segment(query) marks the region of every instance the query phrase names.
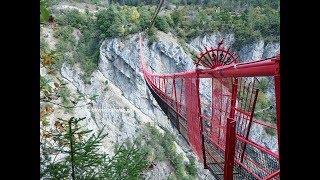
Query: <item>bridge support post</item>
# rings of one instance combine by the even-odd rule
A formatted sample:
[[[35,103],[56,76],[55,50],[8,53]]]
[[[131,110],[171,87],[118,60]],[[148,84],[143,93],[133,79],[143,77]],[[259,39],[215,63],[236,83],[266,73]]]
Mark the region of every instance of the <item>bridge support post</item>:
[[[274,75],[275,87],[276,103],[276,112],[277,126],[278,146],[279,156],[280,154],[280,75],[276,75],[275,77]],[[280,162],[280,157],[279,160]]]
[[[179,134],[181,134],[180,129],[180,124],[179,115],[178,111],[179,113],[178,106],[178,101],[176,92],[176,88],[175,75],[173,75],[173,87],[174,93],[175,107],[176,111],[177,125],[178,123],[177,127]]]
[[[226,138],[225,155],[224,174],[224,180],[233,180],[233,174],[234,160],[235,152],[236,134],[235,132],[236,128],[236,121],[230,118],[227,118],[226,134]]]
[[[230,115],[228,119],[227,117],[226,132],[226,136],[225,155],[224,174],[224,180],[233,180],[233,171],[234,161],[235,152],[236,132],[235,134],[236,126],[236,122],[234,119],[235,115],[235,111],[237,92],[238,82],[238,78],[235,78],[233,84],[232,89],[231,104]]]
[[[236,100],[237,92],[238,82],[238,78],[235,78],[232,88],[232,94],[231,101],[230,116],[231,119],[234,119],[235,113]]]
[[[203,118],[201,116],[201,109],[200,98],[199,85],[200,87],[199,78],[199,74],[197,70],[199,69],[196,69],[197,75],[196,83],[197,93],[198,112],[198,115],[200,123],[200,127],[201,141],[201,148],[203,157],[204,169],[208,169],[208,166],[207,165],[205,152],[204,139],[203,122]]]
[[[276,62],[276,70],[274,78],[275,87],[276,105],[276,114],[277,132],[278,145],[279,159],[279,164],[280,162],[280,54],[278,54],[275,59],[274,61]]]
[[[257,98],[259,91],[259,89],[257,89],[256,94],[254,98],[254,103],[253,101],[252,109],[249,122],[246,134],[246,140],[248,140],[251,127],[253,119],[255,106],[256,106]],[[241,158],[240,162],[242,163],[243,162],[244,154],[246,149],[247,143],[245,143],[243,147],[242,154],[241,153]]]

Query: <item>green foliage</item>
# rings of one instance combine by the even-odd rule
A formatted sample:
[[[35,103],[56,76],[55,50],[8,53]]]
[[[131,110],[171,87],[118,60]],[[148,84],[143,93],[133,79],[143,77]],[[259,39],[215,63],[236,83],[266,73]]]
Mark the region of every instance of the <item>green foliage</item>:
[[[173,143],[175,140],[175,136],[174,138],[173,134],[167,133],[165,133],[162,138],[161,141],[162,139],[161,144],[163,148],[164,148],[167,153],[169,153],[168,156],[173,156],[173,155],[175,152],[175,145]]]
[[[256,106],[255,110],[257,113],[254,114],[256,118],[258,118],[264,121],[271,122],[271,123],[275,123],[276,121],[276,115],[275,108],[270,109],[266,109],[267,108],[271,107],[269,106],[274,106],[274,102],[266,97],[265,93],[261,92],[259,92],[257,99]],[[265,110],[258,112],[256,111],[263,110],[261,109],[265,109],[267,110]]]
[[[235,46],[236,49],[240,49],[242,45],[258,41],[263,37],[270,42],[275,41],[279,41],[280,33],[280,18],[279,11],[274,9],[270,8],[270,6],[266,6],[262,8],[258,7],[254,8],[250,8],[242,12],[240,16],[235,22],[234,30],[236,39]]]
[[[280,4],[280,0],[267,0],[269,1],[263,0],[248,0],[236,1],[216,0],[203,0],[199,1],[193,0],[172,0],[174,1],[169,1],[173,4],[179,6],[191,5],[195,6],[210,7],[215,7],[213,6],[224,8],[222,9],[235,10],[242,10],[248,7],[249,6],[254,6],[252,7],[260,6],[269,5],[273,8],[278,9]],[[151,0],[152,1],[138,0],[123,0],[118,2],[122,5],[129,5],[133,6],[140,5],[156,5],[160,2],[159,1]],[[113,0],[109,0],[109,2],[116,2]],[[170,7],[166,6],[164,6],[168,9]]]
[[[181,45],[183,49],[186,53],[190,54],[190,51],[188,47],[187,48],[187,44],[184,39],[181,38],[181,40],[179,37],[178,42],[180,45]]]
[[[99,41],[98,34],[93,26],[90,28],[83,31],[78,43],[76,47],[75,56],[74,54],[75,57],[81,65],[81,67],[84,73],[83,72],[82,78],[85,82],[89,82],[91,74],[98,68],[99,58]]]
[[[125,16],[129,17],[129,22],[134,23],[138,23],[140,15],[136,8],[129,8],[127,7],[123,10],[127,12],[127,15]]]
[[[259,92],[257,99],[256,109],[263,109],[268,107],[269,105],[268,99],[266,97],[265,93],[261,92]]]
[[[40,39],[40,51],[47,51],[49,47],[48,43],[42,36]]]
[[[59,62],[56,66],[59,70],[64,62],[68,63],[72,65],[79,62],[83,71],[82,78],[85,83],[89,83],[91,74],[96,70],[98,66],[99,56],[99,36],[96,27],[96,23],[95,19],[92,14],[88,13],[81,13],[77,10],[72,10],[70,11],[65,11],[64,14],[57,16],[57,22],[64,26],[59,27],[57,31],[54,35],[58,40],[57,44],[56,44],[58,55],[60,55]],[[76,28],[80,30],[82,34],[78,34],[79,38],[78,42],[76,42],[76,37],[72,34],[74,30],[73,28]]]
[[[166,21],[167,22],[169,26],[173,26],[174,24],[173,20],[172,19],[170,14],[169,13],[165,15]]]
[[[51,85],[50,87],[49,82],[53,81],[49,79],[44,78],[46,77],[40,76],[40,91],[44,90],[48,90],[49,92],[53,91],[51,89]]]
[[[57,31],[55,31],[54,36],[54,37],[58,39],[58,44],[60,39],[60,41],[69,41],[73,39],[74,39],[76,38],[72,35],[73,29],[71,26],[62,26],[58,27]],[[75,41],[73,41],[72,43],[74,46],[75,42]]]
[[[58,27],[57,31],[54,33],[54,37],[57,39],[56,48],[56,54],[58,61],[55,66],[56,69],[60,69],[61,68],[63,63],[65,62],[72,65],[77,62],[76,61],[74,58],[74,54],[76,42],[75,37],[72,35],[73,29],[71,26],[61,26],[63,27]]]
[[[86,13],[82,13],[80,12],[76,9],[71,9],[73,10],[68,10],[64,11],[56,17],[56,23],[63,26],[70,26],[78,29],[81,31],[82,31],[89,28],[93,25],[94,22],[92,17],[93,15],[88,12]]]
[[[195,158],[191,158],[190,161],[190,163],[186,165],[186,170],[189,174],[190,175],[194,177],[197,175],[197,171],[195,163]]]
[[[181,5],[205,5],[204,7],[194,6],[185,6],[176,8],[172,11],[168,11],[165,15],[158,15],[154,27],[165,32],[171,32],[177,35],[186,41],[192,38],[217,31],[235,33],[235,40],[234,47],[237,51],[245,44],[256,42],[263,37],[268,42],[279,41],[280,32],[279,4],[279,0],[267,1],[241,1],[237,2],[233,1],[215,1],[209,0],[201,1],[177,0],[172,4]],[[81,30],[88,28],[88,24],[95,24],[100,38],[119,37],[125,37],[130,34],[145,30],[149,27],[152,16],[154,12],[155,6],[141,6],[145,4],[158,4],[154,1],[143,1],[137,0],[135,1],[123,0],[114,5],[115,1],[110,1],[111,5],[104,10],[99,11],[96,15],[97,21],[87,17],[82,13],[75,10],[64,12],[65,13],[57,18],[57,23],[64,25],[69,25],[77,28]],[[126,6],[119,6],[119,4],[136,5],[140,4],[139,8]],[[154,36],[150,36],[153,42],[157,40]]]
[[[255,39],[251,36],[252,34],[251,30],[250,30],[249,26],[241,25],[239,23],[239,26],[236,26],[235,29],[234,34],[235,32],[236,41],[235,41],[233,46],[237,49],[239,50],[243,45],[248,44],[254,42]]]
[[[141,149],[136,147],[136,145],[130,142],[126,143],[128,144],[123,144],[119,146],[116,146],[114,153],[115,155],[111,158],[110,158],[109,162],[111,162],[104,170],[109,178],[112,179],[139,179],[141,178],[141,174],[144,169],[146,169],[148,162],[145,158],[146,152],[145,152]]]
[[[124,12],[119,11],[116,6],[112,5],[105,9],[100,11],[96,14],[97,20],[97,29],[99,30],[101,39],[102,38],[111,37],[121,36],[124,35],[125,30],[124,27],[124,26],[126,19]]]
[[[167,12],[163,15],[158,15],[155,22],[152,32],[157,29],[167,33],[170,32],[187,42],[193,38],[218,31],[223,32],[235,33],[235,41],[233,46],[236,50],[240,50],[243,45],[256,42],[263,38],[268,42],[279,41],[280,33],[280,25],[279,10],[274,5],[278,6],[277,1],[267,2],[236,2],[222,2],[205,1],[197,2],[188,0],[180,5],[191,4],[209,4],[214,6],[205,7],[193,6],[185,6],[176,8]],[[155,6],[140,6],[136,7],[124,6],[119,6],[119,4],[153,4],[152,2],[148,3],[144,1],[122,1],[115,5],[112,0],[110,5],[104,10],[99,11],[96,15],[96,21],[91,14],[88,18],[85,13],[81,13],[76,10],[64,12],[66,14],[57,17],[57,22],[63,25],[69,25],[77,28],[83,31],[94,24],[98,32],[96,36],[98,38],[125,37],[130,34],[147,30],[150,24],[154,12]],[[149,37],[151,43],[158,40],[153,32]],[[95,69],[93,61],[87,62],[89,69]],[[175,1],[174,4],[179,4],[183,1]],[[88,70],[89,75],[92,70]],[[97,59],[95,55],[93,59]]]
[[[68,120],[58,119],[54,124],[55,128],[48,131],[43,131],[43,135],[45,138],[41,147],[42,153],[40,154],[44,157],[43,160],[47,159],[45,167],[42,167],[42,172],[41,174],[44,179],[48,178],[51,179],[64,179],[70,177],[73,179],[80,179],[105,178],[104,174],[100,174],[99,172],[104,166],[104,159],[106,158],[106,154],[100,153],[99,146],[101,146],[102,140],[107,135],[103,135],[101,130],[98,134],[94,134],[86,138],[91,131],[80,128],[79,122],[86,118],[75,118],[73,117]],[[50,155],[55,155],[55,159],[50,158]],[[56,157],[60,155],[60,159]]]
[[[178,27],[181,25],[184,19],[185,15],[185,13],[187,12],[183,11],[183,9],[178,9],[174,10],[171,14],[171,17],[173,21],[175,26]]]
[[[184,169],[183,158],[182,154],[175,154],[170,158],[174,168],[175,168],[175,173],[177,177],[183,177],[184,175]]]
[[[62,87],[64,88],[60,88],[57,92],[57,94],[60,98],[61,96],[62,104],[65,106],[70,106],[74,104],[72,103],[71,102],[70,97],[72,96],[71,92],[68,88]]]
[[[43,23],[48,22],[50,14],[49,9],[48,11],[47,6],[48,0],[40,0],[40,23]]]
[[[259,82],[258,81],[257,86],[261,92],[262,91],[263,93],[267,93],[266,92],[268,88],[269,82],[267,78],[261,78]]]
[[[154,141],[152,142],[149,143],[159,144],[161,143],[157,143],[161,141],[163,136],[157,128],[153,126],[149,123],[147,123],[145,127],[146,135],[148,135],[152,136],[152,138],[148,138],[148,139],[152,139],[153,137]]]
[[[149,27],[153,12],[145,7],[137,7],[139,8],[131,7],[126,7],[128,6],[121,7],[117,5],[112,4],[108,9],[97,12],[97,28],[99,31],[101,38],[118,37],[125,37],[130,34],[138,32],[142,30],[146,30]],[[167,26],[169,25],[165,24],[162,27],[165,31]]]
[[[146,7],[138,7],[138,11],[140,15],[139,20],[139,25],[141,29],[142,30],[146,30],[150,25],[151,19],[152,21],[153,12],[149,11]]]
[[[170,173],[168,180],[177,180],[177,178],[173,172],[171,175]]]
[[[148,123],[145,127],[144,134],[140,139],[144,138],[144,142],[140,148],[145,149],[145,147],[152,148],[154,153],[155,159],[153,160],[161,161],[166,160],[170,161],[174,169],[174,174],[171,174],[169,178],[171,179],[175,179],[176,177],[180,177],[177,179],[193,179],[193,178],[196,174],[196,170],[194,170],[195,166],[195,160],[190,160],[191,164],[184,164],[182,154],[177,153],[175,143],[174,145],[175,139],[174,135],[168,132],[160,133],[158,129]]]
[[[164,32],[168,32],[169,28],[169,24],[167,22],[165,17],[160,15],[158,15],[156,19],[155,24],[154,24],[156,28]]]
[[[256,42],[263,38],[268,42],[279,41],[280,31],[279,24],[280,26],[279,10],[274,9],[269,6],[258,7],[256,8],[250,6],[243,11],[235,11],[231,9],[227,9],[212,7],[208,8],[188,7],[180,7],[174,10],[170,15],[174,25],[170,25],[169,31],[170,31],[186,41],[190,40],[190,39],[217,31],[231,33],[235,33],[235,41],[233,45],[236,50],[240,50],[243,45]]]
[[[148,35],[149,45],[150,45],[154,42],[158,41],[159,39],[157,36],[157,32],[155,27],[152,27],[147,35]]]

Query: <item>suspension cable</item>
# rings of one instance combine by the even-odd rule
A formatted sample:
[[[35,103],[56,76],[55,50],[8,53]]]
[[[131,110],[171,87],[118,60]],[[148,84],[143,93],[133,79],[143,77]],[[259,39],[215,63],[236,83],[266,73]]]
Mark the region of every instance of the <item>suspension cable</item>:
[[[158,5],[156,11],[155,9],[155,13],[153,17],[151,23],[150,21],[150,25],[148,29],[147,33],[149,33],[151,29],[154,24],[156,18],[164,2],[164,0],[160,0],[160,1]]]

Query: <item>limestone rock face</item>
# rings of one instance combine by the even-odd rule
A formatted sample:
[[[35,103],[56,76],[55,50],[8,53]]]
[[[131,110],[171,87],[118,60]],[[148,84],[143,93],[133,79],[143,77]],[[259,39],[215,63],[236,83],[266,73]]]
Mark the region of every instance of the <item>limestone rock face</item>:
[[[243,62],[255,60],[265,59],[266,58],[270,58],[280,53],[280,44],[278,43],[265,43],[264,40],[260,40],[259,42],[247,45],[244,46],[239,52],[240,57],[240,61]]]

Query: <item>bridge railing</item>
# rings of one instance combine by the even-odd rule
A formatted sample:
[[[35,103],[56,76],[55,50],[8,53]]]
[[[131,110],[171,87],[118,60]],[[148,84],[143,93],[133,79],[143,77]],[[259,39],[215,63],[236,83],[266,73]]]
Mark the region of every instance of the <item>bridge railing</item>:
[[[140,35],[140,55],[142,62],[142,69],[147,84],[160,106],[168,116],[172,123],[189,144],[193,150],[204,164],[204,167],[210,170],[217,179],[280,179],[279,154],[279,147],[277,152],[273,152],[263,144],[257,142],[253,135],[267,128],[276,131],[276,140],[279,145],[280,129],[280,93],[280,78],[279,64],[280,56],[264,60],[246,63],[238,63],[217,67],[213,69],[197,69],[193,71],[169,74],[155,74],[148,71],[144,63],[144,59],[142,51],[142,40]],[[259,90],[255,86],[255,79],[251,77],[262,77],[265,76],[270,76],[274,78],[276,100],[275,103],[277,119],[276,117],[276,124],[269,124],[261,121],[254,118],[254,111],[257,101]]]

